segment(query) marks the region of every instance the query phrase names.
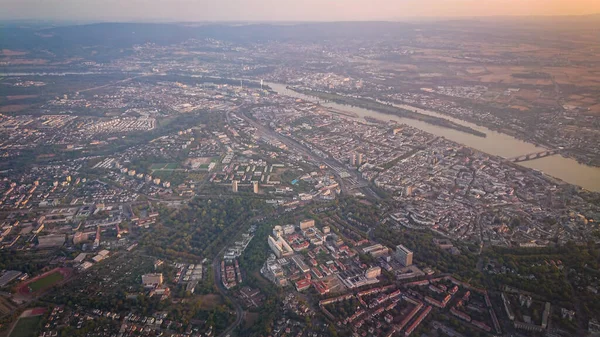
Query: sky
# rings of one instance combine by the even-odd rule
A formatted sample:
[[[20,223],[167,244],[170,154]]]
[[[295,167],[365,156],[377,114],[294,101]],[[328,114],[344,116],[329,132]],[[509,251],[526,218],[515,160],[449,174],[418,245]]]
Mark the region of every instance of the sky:
[[[583,15],[600,13],[600,0],[0,0],[0,20],[40,19],[48,20],[99,21],[333,21],[376,20],[396,20],[409,18],[438,17],[511,16]]]

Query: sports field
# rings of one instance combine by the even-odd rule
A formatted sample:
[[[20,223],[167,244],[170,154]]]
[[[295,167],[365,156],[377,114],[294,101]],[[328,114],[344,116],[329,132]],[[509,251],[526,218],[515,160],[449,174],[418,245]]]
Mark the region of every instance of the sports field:
[[[17,289],[18,293],[25,296],[44,291],[53,286],[70,277],[72,273],[72,270],[68,268],[56,268],[43,274],[37,276],[20,284]]]
[[[40,316],[28,317],[20,318],[17,323],[9,337],[37,337],[40,326],[43,316],[39,315]]]
[[[29,284],[29,288],[31,289],[31,292],[36,292],[40,290],[48,288],[61,281],[65,278],[64,277],[60,272],[61,271],[56,271],[54,272],[34,281]]]

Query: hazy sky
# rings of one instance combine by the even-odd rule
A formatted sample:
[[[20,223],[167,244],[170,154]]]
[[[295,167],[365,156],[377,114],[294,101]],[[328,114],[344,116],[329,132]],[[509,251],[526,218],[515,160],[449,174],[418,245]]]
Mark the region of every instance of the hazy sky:
[[[167,21],[295,21],[311,20],[320,21],[345,20],[388,20],[412,17],[533,15],[572,15],[600,13],[600,0],[0,0],[0,19],[58,19],[104,21],[152,21],[156,20]]]

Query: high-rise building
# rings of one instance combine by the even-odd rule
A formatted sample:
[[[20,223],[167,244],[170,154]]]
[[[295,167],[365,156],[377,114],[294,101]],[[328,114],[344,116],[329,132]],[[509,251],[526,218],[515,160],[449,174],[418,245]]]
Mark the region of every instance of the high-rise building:
[[[396,248],[396,252],[395,256],[398,261],[404,266],[408,266],[412,265],[413,256],[413,252],[408,249],[402,245],[397,245]]]
[[[233,180],[232,183],[232,192],[237,193],[238,191],[238,182],[237,180]]]
[[[252,182],[253,186],[253,192],[256,194],[260,193],[259,192],[259,183],[258,181],[254,181]]]
[[[361,153],[359,153],[358,156],[357,166],[361,166],[363,163],[363,154]]]
[[[413,186],[410,185],[406,187],[405,195],[407,196],[411,196],[413,192]]]
[[[97,249],[99,247],[100,243],[100,238],[101,234],[100,226],[97,226],[97,230],[95,239],[93,245],[93,249]]]
[[[356,154],[352,154],[349,159],[351,167],[352,166],[356,166]]]

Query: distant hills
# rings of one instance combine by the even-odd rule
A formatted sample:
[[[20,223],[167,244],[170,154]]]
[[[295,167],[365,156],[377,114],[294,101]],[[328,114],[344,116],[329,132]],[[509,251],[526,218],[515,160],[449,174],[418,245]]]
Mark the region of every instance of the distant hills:
[[[600,28],[600,15],[572,17],[511,17],[446,19],[436,21],[388,22],[325,22],[303,23],[253,23],[249,24],[237,23],[102,23],[78,25],[59,25],[47,23],[22,23],[12,22],[0,24],[0,49],[25,50],[45,50],[60,54],[70,50],[84,46],[101,46],[111,48],[126,48],[136,44],[153,43],[164,45],[181,42],[193,38],[197,39],[212,38],[240,43],[249,43],[268,40],[301,40],[305,41],[318,40],[381,37],[398,38],[416,35],[417,31],[442,30],[449,28],[484,33],[488,30],[518,29],[529,30],[591,30]]]
[[[13,23],[0,26],[0,49],[44,49],[52,51],[58,51],[79,46],[103,45],[109,47],[128,47],[132,45],[145,43],[168,44],[177,43],[193,38],[201,39],[206,38],[213,38],[240,42],[262,40],[297,38],[304,39],[351,36],[355,34],[378,34],[387,29],[405,27],[407,24],[393,23],[327,23],[284,25],[260,24],[241,25],[219,24],[194,25],[188,24],[132,23],[102,23],[82,25],[53,27],[49,28],[29,25],[19,25]]]

